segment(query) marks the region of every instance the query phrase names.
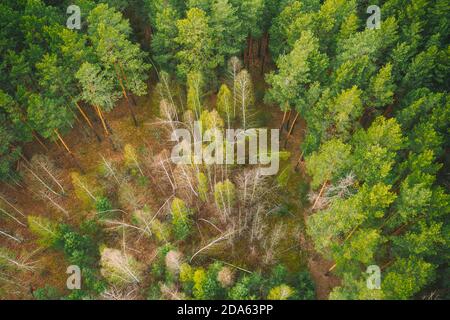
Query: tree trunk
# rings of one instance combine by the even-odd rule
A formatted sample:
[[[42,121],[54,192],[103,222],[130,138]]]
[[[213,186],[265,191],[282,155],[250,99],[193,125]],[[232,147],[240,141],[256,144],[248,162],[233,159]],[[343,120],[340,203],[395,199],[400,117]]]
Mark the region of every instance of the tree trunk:
[[[250,34],[249,34],[247,38],[247,47],[246,62],[244,58],[244,65],[246,65],[248,70],[249,69],[250,69],[251,51],[252,38]],[[244,55],[245,57],[245,54]]]
[[[98,106],[94,106],[95,109],[100,119],[104,130],[107,137],[108,137],[110,133],[109,134],[108,128],[106,124],[106,120],[104,118],[100,108]]]
[[[49,151],[45,144],[43,142],[39,137],[37,133],[33,130],[32,129],[32,134],[33,136],[43,148],[47,151]]]
[[[352,229],[352,230],[347,236],[344,240],[342,244],[340,245],[343,245],[354,233],[358,228],[360,224],[359,224]],[[327,275],[333,270],[334,270],[337,265],[337,263],[336,263],[331,267],[330,267],[326,274]]]
[[[285,111],[284,110],[283,117],[280,127],[280,133],[282,133],[284,124],[285,122],[287,111]]]
[[[409,226],[410,223],[405,223],[407,224],[402,225],[393,232],[392,235],[398,236],[401,232],[402,230],[408,226]]]
[[[302,151],[296,164],[294,169],[297,173],[299,164],[303,162],[304,160],[304,156],[303,158],[304,152],[305,151]]]
[[[100,119],[101,119],[102,125],[104,129],[106,135],[112,147],[113,151],[117,151],[117,149],[111,137],[112,132],[111,128],[108,123],[106,119],[104,118],[101,110],[98,106],[94,106]]]
[[[253,37],[250,36],[250,42],[249,46],[250,46],[248,50],[248,68],[250,72],[250,69],[253,64]]]
[[[0,199],[2,200],[12,208],[23,217],[26,218],[26,215],[23,213],[10,202],[4,197],[0,194]]]
[[[127,106],[130,112],[133,122],[136,127],[138,126],[137,120],[132,107],[130,103],[130,101],[123,83],[122,78],[117,69],[117,65],[115,64],[114,63],[115,72],[116,70],[116,75],[118,79],[122,92],[123,95],[127,103]]]
[[[26,224],[23,223],[19,220],[13,215],[8,212],[0,207],[0,212],[2,212],[15,221],[20,225],[26,227]]]
[[[90,128],[91,128],[95,135],[98,142],[100,142],[102,141],[100,136],[95,129],[92,123],[89,119],[87,115],[79,105],[78,102],[75,102],[75,104],[85,120]]]
[[[286,138],[284,147],[286,148],[288,141],[293,130],[297,120],[299,116],[299,112],[297,112],[296,117],[294,119],[292,123],[289,131]]]
[[[331,271],[334,270],[337,265],[336,262],[334,265],[330,267],[326,273],[327,277]]]
[[[54,129],[54,131],[57,136],[57,137],[64,147],[69,154],[72,155],[72,152],[68,146],[60,135],[57,129]]]
[[[129,94],[130,97],[134,107],[138,106],[137,105],[137,103],[134,96],[135,95]]]
[[[315,201],[312,208],[310,209],[313,210],[314,210],[316,205],[317,205],[318,201],[320,198],[323,192],[328,181],[328,178],[323,184],[320,191],[318,196]]]
[[[385,270],[385,269],[391,265],[391,264],[395,262],[395,259],[391,260],[386,263],[382,266],[381,266],[380,270],[381,268],[381,271]]]
[[[119,65],[122,76],[125,82],[128,83],[128,81],[124,71],[123,68],[122,64],[119,61]],[[130,99],[131,97],[131,101],[134,107],[138,106],[137,105],[136,101],[133,95],[128,91],[127,90],[127,95]]]
[[[76,165],[83,174],[84,172],[84,170],[77,159],[76,158],[68,146],[63,139],[59,133],[57,129],[54,129],[54,131],[57,136],[57,137],[64,147]]]
[[[289,111],[287,120],[285,124],[285,128],[283,128],[287,131],[288,130],[291,119],[292,113],[292,109],[289,110]]]
[[[264,38],[265,35],[263,34],[261,38],[258,41],[258,59],[261,59],[262,57],[262,50],[263,46]]]
[[[52,193],[58,196],[62,195],[60,194],[54,190],[53,189],[49,184],[44,181],[44,178],[39,177],[39,175],[35,172],[32,169],[32,165],[28,161],[22,154],[21,157],[26,163],[30,165],[30,167],[24,164],[23,165],[42,185]]]
[[[268,48],[269,35],[267,32],[263,38],[264,49],[262,53],[261,70],[261,75],[264,75],[264,69],[266,61],[267,54]]]
[[[123,94],[127,102],[127,106],[130,112],[131,116],[132,117],[134,126],[137,127],[138,125],[138,123],[132,106],[128,97],[128,96],[124,90],[123,93]]]

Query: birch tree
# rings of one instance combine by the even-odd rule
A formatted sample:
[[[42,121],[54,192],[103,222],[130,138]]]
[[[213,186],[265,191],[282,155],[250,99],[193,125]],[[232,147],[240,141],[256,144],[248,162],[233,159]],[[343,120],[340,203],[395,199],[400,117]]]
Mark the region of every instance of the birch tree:
[[[178,198],[173,198],[171,206],[172,223],[174,230],[174,234],[177,240],[183,240],[187,238],[191,232],[192,224],[192,212],[186,205],[184,201]]]
[[[237,117],[236,116],[236,110],[238,98],[237,93],[236,83],[237,84],[236,80],[237,76],[241,70],[242,69],[242,65],[240,59],[235,56],[234,56],[229,59],[228,64],[228,73],[230,74],[232,86],[233,100],[233,118]]]
[[[29,215],[27,218],[29,228],[32,233],[37,236],[39,245],[44,248],[48,248],[54,246],[58,238],[57,224],[54,222],[46,218],[38,216],[33,216]]]
[[[235,185],[228,179],[223,182],[218,182],[214,187],[214,194],[215,202],[218,208],[224,212],[224,218],[231,214],[231,209],[234,205],[236,200],[236,190]]]
[[[203,109],[202,103],[204,83],[203,75],[198,71],[196,72],[190,72],[187,76],[187,105],[188,109],[193,111],[195,114],[197,119],[199,119]]]
[[[249,108],[253,106],[254,101],[253,83],[250,74],[245,70],[240,71],[235,80],[236,82],[236,91],[239,103],[240,110],[241,116],[240,116],[242,124],[244,130],[247,129],[248,119],[248,112]]]
[[[228,120],[227,121],[227,127],[230,128],[231,126],[231,122],[234,118],[233,105],[233,99],[232,94],[227,85],[223,84],[220,88],[217,99],[217,109],[222,116],[223,117]]]
[[[143,270],[142,265],[131,256],[120,251],[120,250],[109,248],[104,248],[101,252],[101,258],[100,262],[101,268],[101,273],[110,283],[115,284],[122,286],[129,284],[135,284],[141,282],[143,274],[142,273]]]

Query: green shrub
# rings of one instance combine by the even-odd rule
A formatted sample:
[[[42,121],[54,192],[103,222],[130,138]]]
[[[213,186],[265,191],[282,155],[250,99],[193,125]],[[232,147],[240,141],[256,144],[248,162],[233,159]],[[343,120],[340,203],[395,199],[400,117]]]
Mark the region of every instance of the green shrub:
[[[299,273],[297,285],[295,286],[297,290],[297,295],[298,299],[303,300],[313,300],[316,298],[315,287],[314,283],[309,272],[305,271]]]
[[[282,284],[278,286],[271,289],[267,297],[268,300],[287,300],[293,298],[295,294],[295,290],[291,287],[285,284]]]
[[[112,210],[112,206],[108,198],[106,197],[98,197],[95,204],[96,211],[99,213],[110,210]]]
[[[147,187],[149,184],[149,178],[145,176],[139,175],[137,179],[137,184],[141,187]]]
[[[155,283],[152,283],[149,288],[148,291],[147,296],[147,300],[160,300],[161,296],[161,293],[159,284]]]
[[[31,215],[27,217],[28,223],[29,228],[32,233],[38,237],[38,244],[44,248],[48,248],[54,246],[58,240],[57,224],[54,222],[46,218],[38,216],[31,216]]]
[[[110,201],[107,197],[98,197],[95,203],[95,207],[96,211],[100,218],[111,218],[115,216],[115,213],[110,211],[113,209],[112,205]]]
[[[64,224],[59,226],[57,247],[63,250],[69,262],[76,265],[81,266],[79,267],[93,265],[98,258],[98,249],[96,245],[90,237],[86,235],[82,235],[77,232],[72,230],[70,226]]]
[[[203,293],[203,299],[223,299],[225,296],[225,291],[218,280],[218,273],[222,268],[222,264],[218,262],[209,265],[206,275],[205,282],[204,280],[202,289]]]
[[[192,213],[190,209],[186,205],[184,201],[178,198],[174,198],[171,205],[172,222],[173,226],[174,235],[177,240],[183,240],[187,238],[190,233],[192,225],[192,221],[191,219]]]
[[[82,274],[82,286],[81,290],[74,290],[64,299],[75,300],[92,298],[104,291],[106,285],[96,268],[98,263],[99,257],[98,245],[94,237],[98,237],[98,231],[99,227],[95,220],[87,220],[81,224],[80,232],[75,231],[68,225],[63,224],[58,227],[58,239],[55,244],[55,248],[63,251],[69,263],[80,266]]]
[[[155,280],[156,281],[161,281],[165,279],[170,281],[171,283],[174,279],[169,274],[171,273],[167,272],[166,273],[165,257],[168,252],[174,249],[174,247],[170,244],[166,244],[158,249],[158,253],[155,259],[152,264],[151,269],[151,273]]]
[[[236,283],[230,290],[228,293],[228,297],[233,300],[255,300],[261,298],[262,291],[264,284],[263,278],[259,272],[255,272],[250,275],[245,275],[239,279]]]
[[[204,269],[203,268],[200,268],[196,269],[193,275],[193,280],[194,284],[193,289],[193,294],[194,298],[202,300],[202,299],[206,299],[206,295],[204,291],[204,284],[206,281],[206,273]]]
[[[193,280],[194,272],[193,268],[187,263],[183,263],[180,267],[179,280],[181,283],[183,290],[188,296],[192,295],[193,288],[194,284]]]
[[[80,233],[84,234],[92,238],[94,239],[92,240],[97,240],[101,238],[103,229],[102,230],[101,224],[100,226],[96,218],[92,219],[83,220],[80,225]]]
[[[287,281],[288,273],[288,272],[285,266],[281,264],[277,264],[271,271],[271,273],[267,281],[267,286],[271,288],[278,286],[285,283]]]
[[[45,287],[36,289],[33,293],[34,298],[38,300],[58,300],[62,297],[61,294],[57,288],[47,285]]]

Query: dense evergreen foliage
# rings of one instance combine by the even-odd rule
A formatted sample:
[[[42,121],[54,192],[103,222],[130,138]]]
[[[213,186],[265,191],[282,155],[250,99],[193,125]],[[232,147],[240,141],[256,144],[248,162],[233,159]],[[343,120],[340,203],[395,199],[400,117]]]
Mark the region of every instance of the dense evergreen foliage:
[[[448,74],[447,12],[443,1],[388,1],[381,6],[383,17],[381,29],[366,29],[359,21],[364,20],[356,1],[327,1],[316,10],[303,9],[302,3],[295,1],[285,7],[279,18],[291,17],[292,24],[281,32],[277,23],[273,28],[292,50],[276,59],[278,69],[266,78],[271,85],[267,98],[299,113],[305,118],[308,128],[301,147],[306,157],[306,170],[312,179],[311,188],[319,191],[320,205],[312,208],[314,212],[308,219],[308,231],[318,251],[336,262],[332,269],[345,281],[330,294],[333,299],[347,298],[360,299],[371,298],[404,299],[412,298],[436,278],[445,277],[448,259],[448,228],[449,198],[442,183],[447,168],[443,165],[448,141],[449,98],[445,79]],[[368,264],[380,265],[383,272],[382,288],[378,291],[369,291],[365,286],[365,270]],[[280,49],[274,44],[272,53],[277,54]]]

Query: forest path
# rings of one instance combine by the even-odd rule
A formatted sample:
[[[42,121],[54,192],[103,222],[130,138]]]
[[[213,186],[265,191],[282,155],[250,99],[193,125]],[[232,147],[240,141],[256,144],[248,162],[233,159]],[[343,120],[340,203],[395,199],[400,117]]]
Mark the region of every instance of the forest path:
[[[340,279],[327,271],[334,263],[325,259],[315,251],[313,243],[306,233],[306,231],[303,227],[303,231],[298,239],[300,248],[306,252],[308,261],[307,266],[315,284],[316,288],[316,298],[322,300],[327,300],[332,289],[340,284]],[[300,146],[303,140],[306,127],[306,123],[300,115],[297,121],[292,132],[287,142],[286,149],[291,153],[290,162],[292,169],[292,179],[299,183],[309,183],[309,178],[305,172],[304,162],[299,161],[302,154]],[[283,118],[283,113],[279,108],[273,107],[267,110],[271,114],[269,127],[273,128],[279,128]],[[300,206],[297,210],[301,210],[301,214],[303,218],[303,226],[305,226],[307,217],[310,214],[308,201],[302,198],[304,206]],[[280,148],[282,148],[287,138],[287,130],[285,128],[280,134]],[[295,115],[292,115],[288,128],[289,128]]]

